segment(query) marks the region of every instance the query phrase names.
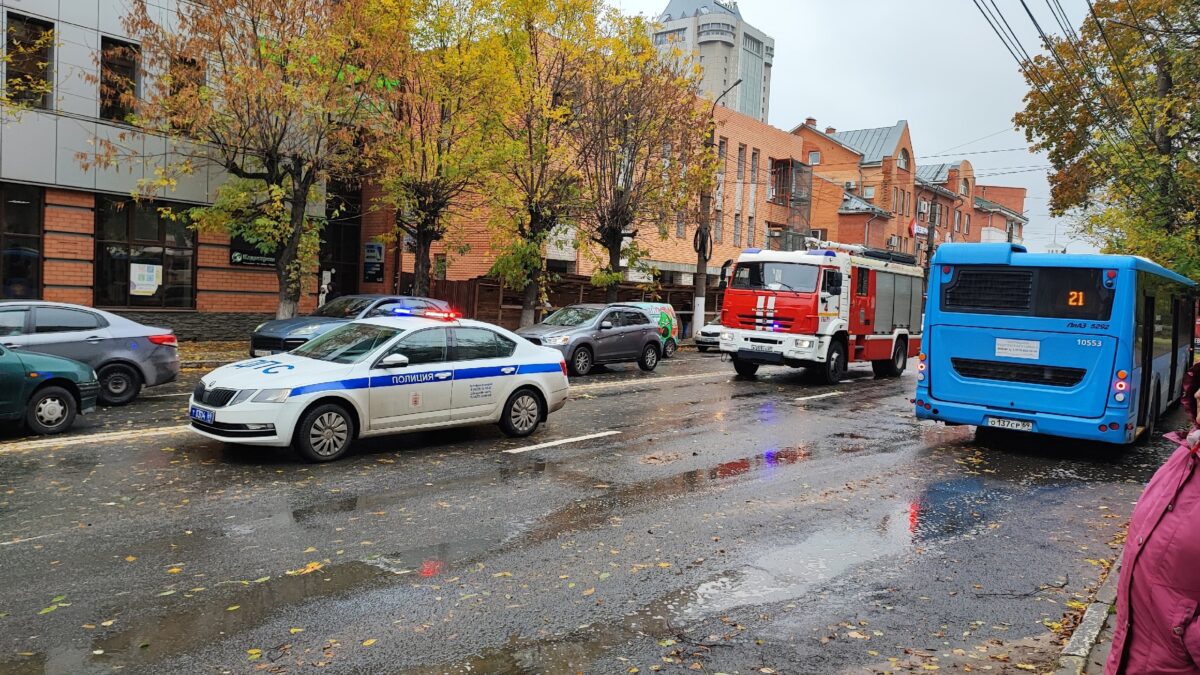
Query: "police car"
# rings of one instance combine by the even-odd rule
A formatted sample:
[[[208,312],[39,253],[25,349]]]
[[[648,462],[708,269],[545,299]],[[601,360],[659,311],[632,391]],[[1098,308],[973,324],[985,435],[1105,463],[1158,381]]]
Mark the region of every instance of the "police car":
[[[303,458],[318,462],[334,460],[347,453],[354,439],[416,430],[496,422],[509,436],[522,437],[533,433],[549,414],[564,406],[568,390],[567,370],[560,351],[535,345],[502,328],[482,322],[409,316],[364,319],[338,327],[287,353],[230,364],[203,376],[188,402],[192,429],[203,436],[237,444],[293,447]]]

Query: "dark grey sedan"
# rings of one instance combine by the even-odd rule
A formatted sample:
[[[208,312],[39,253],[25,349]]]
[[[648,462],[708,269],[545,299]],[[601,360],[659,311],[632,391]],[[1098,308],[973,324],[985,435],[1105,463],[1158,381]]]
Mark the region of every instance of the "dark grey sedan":
[[[177,339],[170,329],[146,326],[112,313],[84,306],[40,301],[2,301],[0,305],[0,343],[12,349],[56,355],[84,363],[97,372],[101,387],[99,399],[105,405],[122,405],[136,398],[143,386],[154,386],[171,382],[178,377],[180,366]]]
[[[451,314],[453,309],[444,301],[419,297],[363,294],[342,296],[328,302],[317,309],[312,315],[268,321],[258,326],[251,337],[250,356],[259,357],[289,351],[338,326],[354,320],[379,316],[424,316],[433,313]]]

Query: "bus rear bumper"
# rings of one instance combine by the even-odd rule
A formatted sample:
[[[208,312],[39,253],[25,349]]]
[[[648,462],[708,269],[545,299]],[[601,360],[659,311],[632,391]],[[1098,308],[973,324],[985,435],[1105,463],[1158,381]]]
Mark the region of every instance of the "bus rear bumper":
[[[1083,418],[1049,414],[1039,414],[1033,415],[1019,412],[999,411],[984,407],[953,403],[923,398],[918,393],[918,400],[929,405],[930,410],[921,405],[914,407],[918,419],[938,420],[950,424],[989,427],[989,419],[1032,423],[1031,433],[1096,441],[1119,445],[1133,442],[1135,433],[1129,411],[1121,410],[1108,411],[1102,418]],[[1115,429],[1110,428],[1113,424],[1117,425]],[[1105,430],[1101,431],[1102,424]]]

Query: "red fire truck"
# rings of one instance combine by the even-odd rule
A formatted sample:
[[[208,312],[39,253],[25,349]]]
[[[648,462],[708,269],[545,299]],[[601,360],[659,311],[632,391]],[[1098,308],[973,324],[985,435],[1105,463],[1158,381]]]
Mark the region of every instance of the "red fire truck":
[[[904,371],[908,358],[920,352],[923,299],[923,270],[914,264],[913,256],[848,246],[839,250],[779,251],[748,249],[739,256],[724,294],[721,316],[720,350],[731,358],[738,374],[752,377],[763,363],[809,368],[819,381],[831,384],[843,379],[849,362],[870,361],[877,376],[896,377]]]

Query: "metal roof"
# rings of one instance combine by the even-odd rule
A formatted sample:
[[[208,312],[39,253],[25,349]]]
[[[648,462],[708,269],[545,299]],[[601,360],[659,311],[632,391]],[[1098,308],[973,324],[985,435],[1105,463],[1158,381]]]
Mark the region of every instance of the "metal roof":
[[[699,15],[721,14],[730,15],[740,20],[742,18],[736,2],[728,3],[715,0],[670,0],[667,6],[659,16],[660,21],[672,21]]]
[[[844,192],[841,206],[838,213],[852,214],[861,213],[872,213],[878,215],[888,215],[885,210],[858,196],[848,192]]]
[[[843,131],[832,134],[833,138],[863,154],[862,163],[867,164],[880,163],[884,157],[893,154],[900,142],[903,132],[907,125],[906,120],[900,120],[894,126],[869,129]]]
[[[974,197],[975,208],[986,211],[1001,213],[1025,223],[1029,222],[1028,218],[1004,206],[980,197]]]
[[[955,163],[948,163],[925,165],[919,165],[917,169],[917,175],[918,179],[937,184],[946,183],[949,171],[960,167],[960,162]]]

